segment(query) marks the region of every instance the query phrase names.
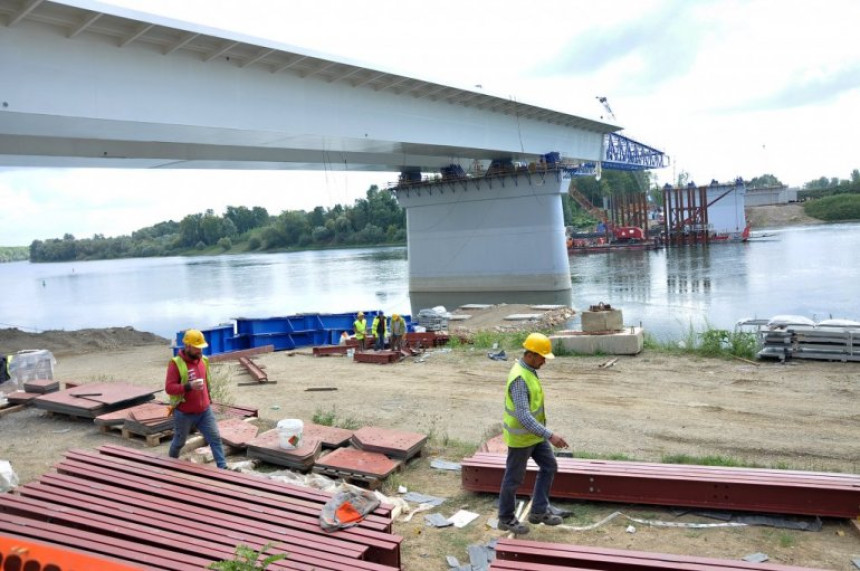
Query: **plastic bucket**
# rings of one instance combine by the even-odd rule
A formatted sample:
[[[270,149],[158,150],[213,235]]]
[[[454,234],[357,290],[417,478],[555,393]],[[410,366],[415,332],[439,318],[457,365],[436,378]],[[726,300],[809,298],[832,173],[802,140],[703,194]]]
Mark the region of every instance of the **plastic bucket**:
[[[303,421],[298,419],[285,419],[277,422],[277,429],[279,437],[279,444],[282,449],[294,449],[299,447],[301,443],[303,430]]]

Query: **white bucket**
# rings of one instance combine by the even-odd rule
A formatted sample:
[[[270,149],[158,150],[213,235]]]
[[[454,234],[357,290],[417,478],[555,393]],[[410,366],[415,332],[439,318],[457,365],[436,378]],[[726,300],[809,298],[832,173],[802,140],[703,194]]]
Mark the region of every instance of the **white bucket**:
[[[285,419],[277,422],[277,427],[279,438],[279,444],[282,449],[294,449],[300,447],[303,430],[303,421],[298,419]]]

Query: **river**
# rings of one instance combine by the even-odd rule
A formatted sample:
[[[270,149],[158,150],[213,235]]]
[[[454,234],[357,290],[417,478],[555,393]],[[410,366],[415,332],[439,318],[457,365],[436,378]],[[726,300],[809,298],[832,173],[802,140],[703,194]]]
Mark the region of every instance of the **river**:
[[[309,312],[332,313],[378,309],[409,314],[412,310],[408,286],[406,247],[220,256],[151,258],[44,264],[21,262],[0,264],[0,327],[36,331],[128,326],[172,338],[176,331],[190,327],[207,328],[237,317],[267,317]],[[647,251],[579,254],[570,257],[573,288],[569,304],[581,310],[603,301],[623,311],[625,324],[640,325],[661,340],[686,337],[687,330],[714,327],[731,329],[740,318],[792,314],[817,319],[831,317],[860,319],[856,298],[860,290],[860,224],[834,224],[772,230],[773,236],[751,242]]]

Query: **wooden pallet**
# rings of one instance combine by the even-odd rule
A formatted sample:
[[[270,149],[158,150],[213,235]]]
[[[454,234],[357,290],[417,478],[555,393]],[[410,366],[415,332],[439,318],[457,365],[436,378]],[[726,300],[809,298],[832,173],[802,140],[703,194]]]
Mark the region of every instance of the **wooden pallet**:
[[[322,474],[335,479],[341,479],[348,483],[372,490],[377,490],[382,484],[385,479],[365,474],[361,474],[349,471],[345,471],[328,467],[315,465],[311,470],[315,473]]]
[[[129,440],[136,439],[145,439],[146,446],[151,447],[157,446],[165,439],[172,438],[174,432],[172,429],[150,434],[140,434],[132,432],[128,429],[124,427],[121,429],[122,437]]]
[[[8,414],[22,410],[26,407],[22,404],[10,404],[0,409],[0,417],[4,416]]]

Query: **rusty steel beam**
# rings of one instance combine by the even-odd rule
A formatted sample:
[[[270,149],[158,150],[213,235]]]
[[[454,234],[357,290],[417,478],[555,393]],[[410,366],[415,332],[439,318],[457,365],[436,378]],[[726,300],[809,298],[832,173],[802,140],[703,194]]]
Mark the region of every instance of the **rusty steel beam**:
[[[566,569],[581,569],[607,571],[754,571],[810,571],[810,568],[781,565],[773,562],[757,563],[743,561],[639,551],[634,551],[567,544],[529,541],[507,538],[502,538],[497,541],[496,550],[497,560],[490,566],[490,570],[551,571]]]
[[[558,458],[559,469],[550,492],[551,497],[592,501],[631,503],[831,517],[855,518],[860,514],[860,475],[812,472],[619,462]],[[500,454],[478,453],[462,462],[461,479],[463,488],[469,491],[498,493],[505,468],[505,456]],[[525,482],[518,492],[527,495],[532,492],[537,466],[530,461]]]
[[[354,348],[357,343],[350,346],[346,344],[342,345],[333,345],[317,346],[313,347],[312,352],[313,356],[339,355],[343,355],[347,353],[350,348]]]
[[[241,357],[248,357],[260,354],[272,352],[274,351],[274,345],[265,345],[265,346],[216,354],[209,357],[210,363],[215,363],[238,359]]]
[[[242,356],[237,360],[257,382],[264,383],[268,381],[267,374],[247,357]]]
[[[372,351],[358,352],[354,353],[353,358],[354,362],[381,364],[387,364],[399,361],[402,357],[400,352],[390,351]]]

